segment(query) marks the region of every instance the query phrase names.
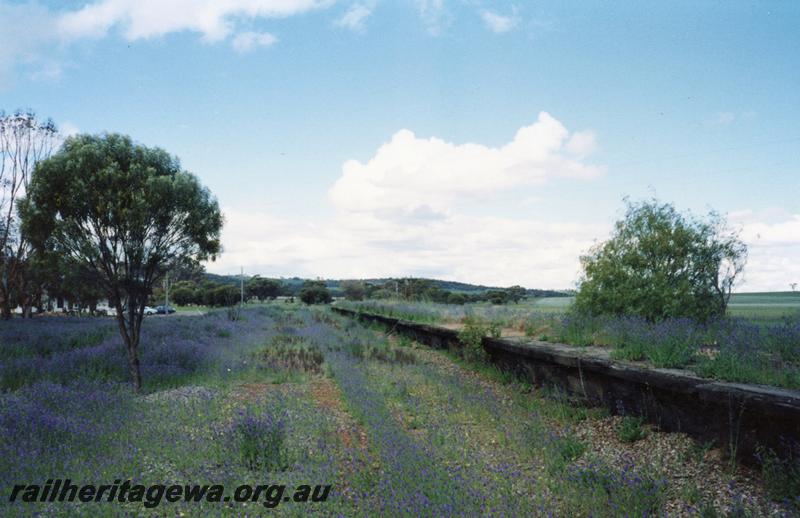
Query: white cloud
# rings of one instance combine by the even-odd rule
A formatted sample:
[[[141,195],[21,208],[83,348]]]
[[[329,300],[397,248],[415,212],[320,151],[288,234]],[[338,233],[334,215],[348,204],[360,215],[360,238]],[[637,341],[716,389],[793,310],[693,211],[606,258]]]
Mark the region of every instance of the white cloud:
[[[308,222],[300,224],[265,213],[229,212],[223,239],[226,249],[219,263],[208,266],[212,271],[233,272],[242,264],[250,271],[270,275],[293,275],[339,277],[390,276],[429,276],[500,285],[525,284],[532,287],[570,287],[579,273],[578,257],[591,246],[593,238],[607,234],[611,225],[543,222],[527,217],[496,217],[492,208],[477,202],[494,193],[511,190],[525,201],[541,182],[564,177],[589,179],[601,174],[601,169],[584,163],[567,147],[574,137],[558,120],[542,112],[535,123],[519,129],[511,142],[497,148],[478,144],[453,144],[437,138],[418,138],[409,130],[400,130],[365,163],[350,160],[343,165],[341,176],[328,192],[334,214],[322,223]]]
[[[415,0],[419,15],[429,34],[433,36],[438,36],[447,24],[449,19],[443,0]]]
[[[226,38],[232,31],[237,18],[274,18],[290,16],[330,5],[331,1],[323,0],[100,0],[75,11],[66,13],[60,17],[58,25],[61,32],[66,38],[99,37],[104,36],[114,27],[120,28],[128,40],[156,37],[175,32],[189,31],[199,33],[211,42]]]
[[[739,289],[745,291],[789,290],[789,282],[800,282],[800,214],[794,214],[781,209],[769,209],[760,211],[745,210],[729,213],[729,219],[731,223],[739,225],[741,229],[741,237],[748,247],[748,261],[744,276],[744,282]]]
[[[571,146],[587,153],[595,139],[591,133],[571,134],[562,124],[547,113],[542,112],[535,123],[518,130],[512,141],[501,147],[489,147],[475,143],[455,144],[436,138],[418,138],[409,130],[398,131],[389,142],[381,146],[367,164],[352,160],[344,163],[342,175],[330,191],[330,198],[339,210],[355,212],[373,211],[377,214],[393,213],[404,217],[419,211],[427,211],[437,214],[446,214],[455,200],[466,198],[479,198],[497,191],[540,183],[554,177],[591,178],[601,174],[601,168],[585,164],[572,155]],[[574,143],[575,134],[579,136],[580,143]]]
[[[330,214],[316,221],[298,221],[266,212],[260,213],[228,209],[223,239],[226,250],[219,262],[208,266],[211,271],[234,274],[243,265],[248,272],[265,275],[346,278],[414,275],[502,286],[517,284],[543,288],[572,288],[580,273],[579,257],[597,241],[605,239],[611,231],[613,215],[600,215],[588,221],[563,220],[541,215],[535,207],[526,212],[525,205],[541,200],[540,184],[566,178],[589,180],[601,175],[602,169],[585,161],[598,144],[592,131],[570,132],[562,123],[543,112],[533,124],[520,128],[510,142],[497,147],[474,143],[455,144],[438,138],[422,138],[405,129],[397,132],[366,161],[345,161],[341,174],[329,190]],[[729,213],[731,223],[740,227],[749,249],[749,259],[739,291],[788,290],[790,282],[800,282],[800,214],[774,209],[758,211],[744,210]],[[492,195],[502,194],[503,203],[519,207],[519,215],[499,215]]]
[[[515,9],[514,9],[513,13],[507,16],[488,10],[482,10],[480,13],[481,17],[488,29],[495,33],[499,34],[508,32],[516,28],[520,22]]]
[[[530,287],[571,288],[579,273],[579,256],[591,246],[595,237],[605,235],[610,231],[610,224],[545,223],[531,220],[457,214],[435,221],[391,221],[367,215],[340,214],[324,224],[301,223],[264,214],[225,210],[227,221],[223,238],[225,250],[218,262],[209,264],[208,270],[223,273],[238,272],[241,265],[247,271],[264,275],[345,278],[396,276],[424,276],[503,286],[522,284]]]
[[[253,32],[247,31],[249,32],[243,32],[235,36],[231,42],[232,46],[237,52],[244,53],[248,52],[258,47],[264,47],[269,46],[278,41],[274,35],[265,32],[261,33]]]
[[[335,22],[337,26],[344,27],[357,32],[363,31],[365,26],[366,19],[371,15],[374,8],[374,2],[368,3],[355,3]]]
[[[60,57],[70,44],[83,39],[104,37],[116,29],[129,41],[159,37],[170,33],[183,32],[199,33],[207,42],[221,41],[236,33],[243,21],[287,17],[330,6],[335,0],[96,0],[78,9],[50,10],[34,1],[23,3],[11,3],[0,0],[0,89],[9,85],[17,67],[25,67],[33,79],[57,80],[61,73]],[[266,33],[242,32],[233,39],[232,46],[239,52],[274,43],[275,39]]]
[[[47,50],[58,42],[55,26],[56,19],[46,8],[36,3],[20,4],[12,4],[0,0],[0,89],[7,87],[12,81],[14,76],[13,72],[16,65],[24,65],[31,70],[31,74],[37,78],[53,79],[58,77],[61,68],[48,56]]]
[[[58,125],[59,132],[63,137],[67,137],[75,135],[80,133],[80,129],[75,125],[67,121],[66,121]]]

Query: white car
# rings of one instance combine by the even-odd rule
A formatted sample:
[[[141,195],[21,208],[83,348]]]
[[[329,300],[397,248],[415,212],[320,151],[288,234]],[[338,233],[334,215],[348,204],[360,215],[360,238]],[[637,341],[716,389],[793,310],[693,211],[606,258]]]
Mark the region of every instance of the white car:
[[[144,315],[152,315],[156,314],[157,310],[153,308],[148,306],[145,306],[144,311]]]

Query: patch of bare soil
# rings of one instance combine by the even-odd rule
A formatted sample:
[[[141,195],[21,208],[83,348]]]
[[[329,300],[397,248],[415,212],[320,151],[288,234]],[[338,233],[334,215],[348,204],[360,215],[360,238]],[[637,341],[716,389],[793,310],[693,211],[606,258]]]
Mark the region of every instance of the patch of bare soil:
[[[367,433],[355,421],[344,407],[340,390],[329,378],[320,376],[314,378],[311,383],[311,394],[318,405],[333,415],[337,424],[337,431],[340,439],[347,449],[355,446],[362,451],[366,451],[368,447]]]
[[[441,327],[453,330],[460,330],[464,327],[462,323],[454,322],[447,322],[445,323],[441,323],[435,324],[438,326],[436,327]]]
[[[195,399],[207,399],[212,397],[216,394],[213,390],[202,386],[185,386],[172,389],[155,392],[144,396],[145,400],[150,402],[161,401],[175,401],[188,402]]]
[[[342,395],[337,385],[333,381],[326,377],[319,376],[314,378],[311,383],[311,394],[316,404],[332,416],[335,423],[338,439],[345,447],[349,460],[344,461],[344,468],[347,475],[339,482],[339,489],[345,498],[352,498],[353,496],[348,480],[359,471],[362,470],[368,456],[368,439],[365,431],[348,412],[343,403]]]
[[[277,386],[263,383],[245,383],[235,387],[232,392],[233,399],[240,402],[254,402],[264,397],[270,390],[275,388]]]

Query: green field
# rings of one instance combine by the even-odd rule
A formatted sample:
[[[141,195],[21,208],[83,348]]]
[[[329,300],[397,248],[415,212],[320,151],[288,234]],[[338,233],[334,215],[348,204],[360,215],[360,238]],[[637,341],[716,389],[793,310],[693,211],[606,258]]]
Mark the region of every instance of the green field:
[[[800,314],[800,292],[766,292],[762,293],[742,293],[733,295],[729,304],[728,310],[730,315],[763,320],[775,320]]]
[[[730,315],[761,320],[777,320],[787,316],[795,316],[800,314],[800,292],[761,292],[759,293],[739,293],[732,295],[728,309]],[[573,301],[574,297],[547,297],[529,299],[516,305],[510,306],[526,307],[545,312],[557,312],[564,311]]]

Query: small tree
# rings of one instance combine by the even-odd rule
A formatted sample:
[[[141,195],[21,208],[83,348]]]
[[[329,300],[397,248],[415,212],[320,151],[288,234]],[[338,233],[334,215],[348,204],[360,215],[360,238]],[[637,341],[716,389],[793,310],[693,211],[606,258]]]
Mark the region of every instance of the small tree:
[[[171,289],[170,295],[175,304],[180,305],[186,305],[199,303],[198,289],[196,285],[193,281],[183,280],[175,283]]]
[[[514,285],[516,286],[512,286],[506,290],[508,300],[516,303],[526,298],[527,294],[527,290],[519,285]]]
[[[498,305],[506,304],[509,299],[509,294],[507,291],[495,290],[491,290],[485,293],[486,300],[487,300],[493,304]]]
[[[36,247],[63,255],[91,271],[116,311],[119,329],[128,353],[128,361],[134,387],[140,390],[141,384],[138,350],[144,308],[154,284],[166,271],[188,259],[213,259],[220,250],[219,236],[223,220],[217,202],[206,188],[202,187],[195,176],[181,169],[179,161],[162,150],[134,144],[129,137],[115,134],[97,136],[81,135],[67,139],[61,151],[37,165],[25,199],[20,207],[24,230]]]
[[[261,301],[269,299],[275,299],[281,292],[281,283],[278,281],[273,279],[263,278],[259,276],[255,276],[246,283],[246,292],[249,297],[256,297]]]
[[[331,302],[332,298],[330,293],[323,281],[305,281],[300,290],[299,294],[301,301],[307,304],[314,304],[327,303]]]
[[[366,292],[366,287],[364,281],[358,280],[345,280],[340,283],[341,289],[346,299],[356,301],[364,299]]]
[[[741,275],[746,259],[746,247],[735,232],[729,230],[724,219],[712,211],[705,220],[681,214],[671,204],[663,204],[654,200],[637,203],[626,201],[627,210],[624,218],[616,223],[611,239],[594,247],[589,254],[581,258],[584,275],[576,296],[575,306],[577,310],[593,314],[636,315],[652,321],[670,317],[688,317],[704,321],[724,314],[734,285]]]
[[[456,292],[449,292],[447,299],[447,303],[450,304],[463,305],[468,302],[468,298],[465,294]]]
[[[240,303],[240,290],[237,286],[230,284],[219,284],[212,290],[212,305],[222,307],[232,307]]]

